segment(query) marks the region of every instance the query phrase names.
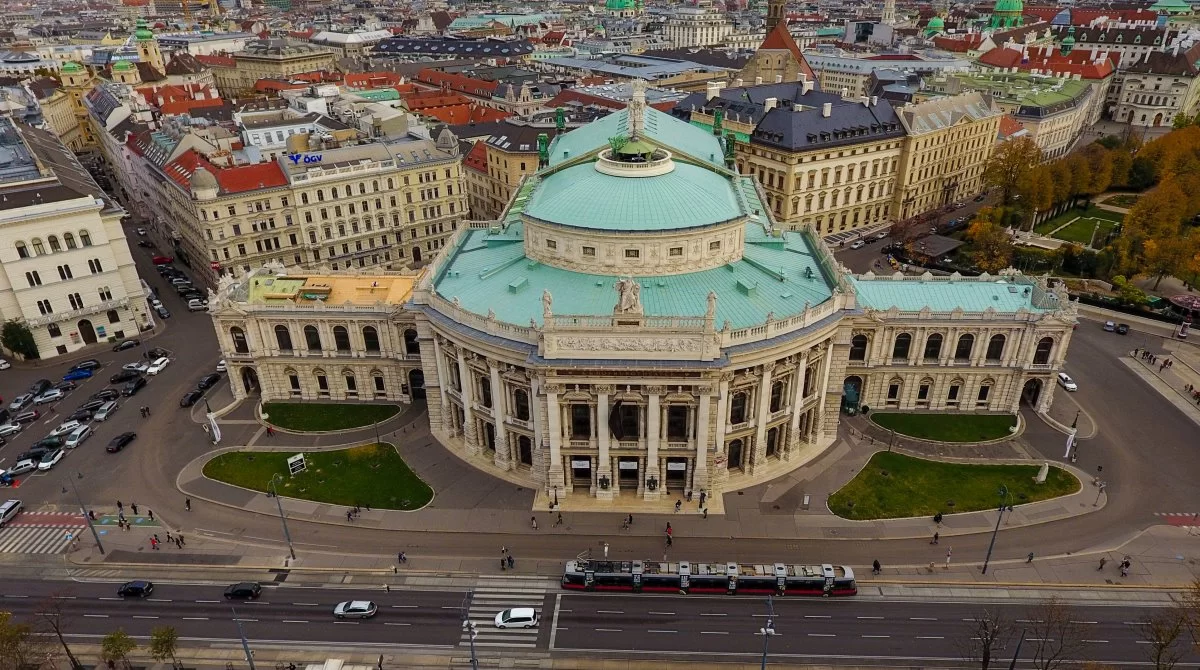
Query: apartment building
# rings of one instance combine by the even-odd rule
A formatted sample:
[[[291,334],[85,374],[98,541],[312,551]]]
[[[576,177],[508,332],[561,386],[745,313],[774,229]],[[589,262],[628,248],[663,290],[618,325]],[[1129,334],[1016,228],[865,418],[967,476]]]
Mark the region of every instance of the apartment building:
[[[476,143],[463,163],[472,217],[476,220],[497,220],[522,180],[539,169],[539,137],[544,135],[548,141],[556,137],[564,126],[547,122],[526,122],[506,119],[500,122],[487,138]]]

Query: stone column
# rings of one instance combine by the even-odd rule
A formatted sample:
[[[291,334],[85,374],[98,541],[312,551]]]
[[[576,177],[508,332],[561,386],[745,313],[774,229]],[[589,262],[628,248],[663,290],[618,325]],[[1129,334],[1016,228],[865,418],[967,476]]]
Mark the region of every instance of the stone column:
[[[542,393],[540,379],[530,374],[530,383],[529,398],[533,431],[533,451],[534,471],[538,473],[539,458],[543,463],[546,457],[544,450],[543,406],[538,397]],[[546,472],[546,468],[542,468],[540,472]]]
[[[562,433],[562,413],[558,400],[558,396],[563,389],[561,385],[555,384],[545,384],[544,389],[547,400],[547,430],[550,455],[549,456],[547,478],[547,493],[553,497],[553,488],[565,489],[565,476],[561,451]]]
[[[838,418],[838,411],[836,406],[831,409],[825,407],[828,397],[829,380],[831,369],[833,348],[831,339],[823,342],[824,354],[822,364],[821,385],[815,390],[819,397],[818,404],[820,417],[823,422],[827,421],[828,417],[832,416],[835,425],[830,427],[836,431],[836,422]],[[821,436],[825,433],[826,426],[822,424],[819,428]]]
[[[784,453],[785,459],[790,457],[797,443],[801,438],[799,430],[800,416],[800,410],[803,403],[803,393],[807,369],[807,354],[801,354],[794,377],[795,390],[793,395],[792,414],[790,420],[789,438]]]
[[[695,455],[695,464],[692,475],[692,488],[694,495],[698,495],[700,489],[707,491],[711,488],[708,478],[708,465],[707,461],[709,434],[711,391],[710,387],[702,385],[696,388],[700,394],[698,408],[696,413],[697,423],[694,435],[696,444]]]
[[[659,469],[659,450],[661,434],[661,410],[660,399],[664,387],[651,386],[646,389],[648,394],[647,419],[647,446],[646,469],[642,474],[644,482],[653,476],[658,482],[658,487],[653,492],[647,487],[644,491],[644,499],[653,500],[661,497],[663,477]]]
[[[609,396],[615,389],[611,386],[597,386],[596,424],[598,453],[596,477],[596,498],[611,500],[614,493],[611,482],[613,478],[610,454],[610,444],[611,436],[608,425],[609,405]],[[607,477],[610,482],[610,489],[605,490],[599,485],[600,477]]]
[[[461,391],[460,392],[464,414],[463,437],[466,450],[469,455],[478,455],[480,451],[477,436],[477,429],[472,408],[474,383],[461,348],[457,354],[457,362],[459,371]]]
[[[437,426],[430,426],[435,431],[447,432],[445,424],[445,414],[449,405],[446,387],[450,383],[449,376],[445,369],[446,365],[443,352],[440,345],[439,338],[435,335],[432,339],[435,358],[435,374],[437,375],[438,389],[438,396],[441,410],[439,414],[440,419]],[[433,413],[430,413],[432,419]],[[428,381],[426,385],[428,388]]]
[[[720,483],[725,481],[728,475],[726,456],[725,438],[728,419],[728,407],[729,383],[733,377],[733,373],[722,373],[719,382],[716,412],[717,416],[714,445],[715,452],[719,457],[714,459],[715,472],[713,472],[714,488]]]
[[[770,414],[770,395],[773,373],[773,367],[764,366],[757,397],[758,403],[755,442],[749,469],[752,473],[765,458],[765,439],[766,427]]]
[[[493,361],[489,361],[489,366],[492,402],[492,411],[496,437],[496,446],[494,456],[494,464],[501,469],[509,470],[512,466],[507,433],[504,427],[504,418],[506,414],[506,398],[503,391],[504,387],[500,377],[499,369]]]

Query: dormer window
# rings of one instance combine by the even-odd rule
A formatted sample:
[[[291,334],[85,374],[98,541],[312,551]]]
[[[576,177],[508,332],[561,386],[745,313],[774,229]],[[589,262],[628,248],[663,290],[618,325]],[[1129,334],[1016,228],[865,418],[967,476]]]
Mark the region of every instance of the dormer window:
[[[1116,38],[1116,42],[1122,42],[1123,40],[1123,35],[1119,34],[1118,34]]]

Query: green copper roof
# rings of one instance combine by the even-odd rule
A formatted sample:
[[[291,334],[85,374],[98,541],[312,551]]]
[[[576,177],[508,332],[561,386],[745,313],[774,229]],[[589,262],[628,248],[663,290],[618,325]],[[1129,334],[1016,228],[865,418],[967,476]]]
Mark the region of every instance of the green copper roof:
[[[143,19],[139,19],[136,25],[136,29],[134,33],[135,39],[139,41],[151,40],[154,39],[154,34],[149,28],[145,20]]]
[[[118,61],[112,65],[112,72],[122,72],[136,69],[132,62],[128,61]]]
[[[605,7],[608,10],[613,11],[632,10],[637,8],[636,0],[606,0]]]
[[[958,308],[968,312],[983,312],[990,307],[1000,313],[1013,313],[1022,308],[1034,312],[1048,311],[1033,306],[1032,299],[1033,288],[1028,284],[1002,279],[992,281],[979,281],[971,280],[949,281],[894,280],[885,277],[870,280],[852,279],[859,306],[885,311],[895,307],[901,311],[916,312],[928,307],[932,312],[951,312]]]
[[[643,135],[656,143],[666,145],[672,152],[681,152],[698,160],[723,167],[723,157],[721,145],[712,134],[651,107],[645,107]],[[608,146],[609,138],[620,135],[629,136],[629,110],[627,108],[554,138],[549,151],[551,166],[574,159]]]
[[[1170,13],[1191,12],[1191,6],[1184,0],[1159,0],[1149,7],[1152,10],[1161,13]]]
[[[72,61],[68,61],[62,65],[61,72],[65,74],[76,74],[84,71],[83,66],[76,62]]]
[[[579,228],[624,231],[645,231],[678,229],[710,225],[736,218],[744,214],[730,179],[710,169],[677,161],[671,173],[654,177],[630,178],[607,175],[597,171],[591,161],[544,175],[533,191],[524,212],[537,219]]]

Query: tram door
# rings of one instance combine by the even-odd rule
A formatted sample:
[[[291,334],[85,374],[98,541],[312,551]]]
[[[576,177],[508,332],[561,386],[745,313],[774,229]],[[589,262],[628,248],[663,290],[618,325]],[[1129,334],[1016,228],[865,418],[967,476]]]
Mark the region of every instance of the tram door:
[[[732,595],[736,594],[737,588],[737,575],[729,575],[728,579],[727,594]]]
[[[776,582],[776,589],[777,595],[785,595],[786,591],[786,577],[782,576],[778,576]]]
[[[584,585],[585,589],[590,591],[595,589],[595,571],[589,570],[585,572],[585,578]]]

